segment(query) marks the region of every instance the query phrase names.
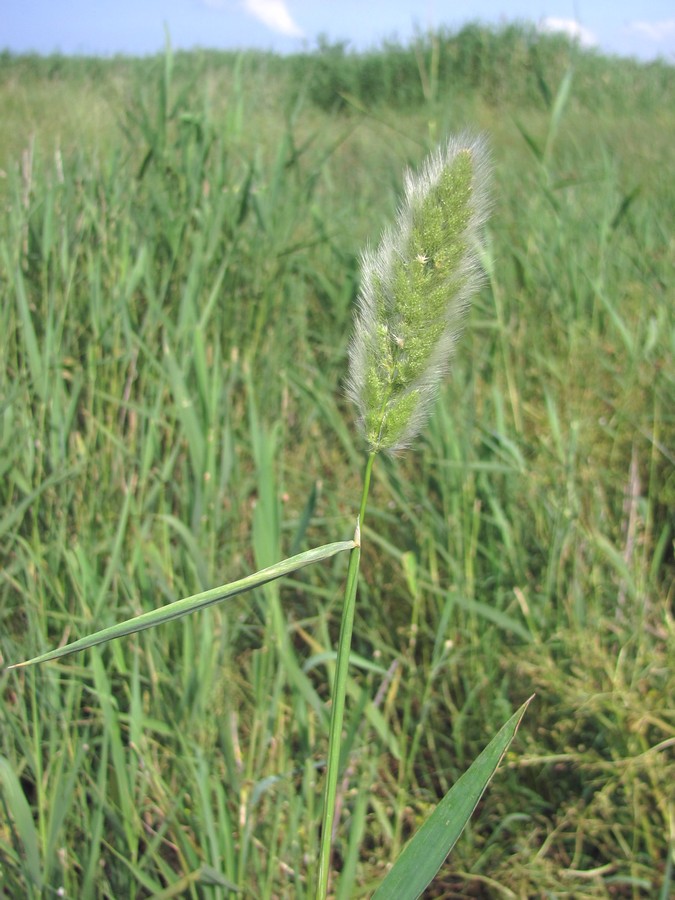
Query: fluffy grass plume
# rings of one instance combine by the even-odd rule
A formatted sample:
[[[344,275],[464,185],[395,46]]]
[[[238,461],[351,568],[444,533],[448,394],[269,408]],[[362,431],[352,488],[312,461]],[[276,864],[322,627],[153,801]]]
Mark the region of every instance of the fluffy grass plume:
[[[429,156],[419,173],[406,173],[404,197],[394,226],[385,232],[376,251],[367,250],[362,257],[362,284],[351,347],[348,391],[359,412],[359,422],[370,451],[396,451],[409,445],[428,417],[441,377],[447,372],[468,306],[481,280],[479,257],[482,228],[489,214],[489,165],[484,138],[461,134]]]

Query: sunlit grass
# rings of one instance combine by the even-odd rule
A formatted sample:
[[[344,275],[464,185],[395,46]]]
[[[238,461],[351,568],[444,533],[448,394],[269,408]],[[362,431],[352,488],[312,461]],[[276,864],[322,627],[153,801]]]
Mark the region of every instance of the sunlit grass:
[[[550,97],[495,104],[479,92],[446,101],[442,92],[417,107],[324,113],[280,81],[281,104],[268,104],[252,68],[227,68],[226,89],[187,92],[189,59],[179,57],[164,108],[160,103],[161,62],[128,69],[124,90],[76,70],[60,74],[58,93],[42,72],[4,60],[1,109],[16,104],[11,72],[26,82],[27,115],[4,132],[0,258],[2,361],[0,376],[0,648],[6,665],[321,543],[351,537],[359,494],[360,440],[350,427],[343,382],[360,247],[394,211],[402,165],[417,164],[437,137],[468,125],[489,130],[495,164],[495,206],[486,258],[489,280],[473,307],[453,374],[415,451],[377,467],[372,488],[353,647],[360,660],[350,682],[344,742],[350,780],[342,786],[337,896],[365,896],[412,832],[516,706],[537,691],[515,749],[441,874],[437,891],[448,896],[529,896],[562,890],[582,896],[666,897],[672,888],[673,580],[674,424],[672,103],[639,109],[636,69],[616,63],[615,82],[571,83],[567,104],[554,116],[559,77],[546,74]],[[33,672],[0,674],[1,879],[8,894],[37,896],[35,877],[71,896],[228,896],[229,882],[253,897],[306,896],[314,875],[326,735],[326,685],[339,619],[346,563],[339,558],[248,599]],[[100,126],[97,109],[114,109]]]

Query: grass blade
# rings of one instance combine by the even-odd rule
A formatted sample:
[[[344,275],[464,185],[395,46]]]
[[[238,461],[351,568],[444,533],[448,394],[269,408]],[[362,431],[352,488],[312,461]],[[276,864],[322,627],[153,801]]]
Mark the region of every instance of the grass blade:
[[[397,861],[373,896],[373,900],[407,900],[419,897],[435,876],[446,857],[453,847],[472,814],[516,732],[529,703],[531,697],[506,723],[470,767],[458,780],[437,806],[434,811],[403,850]]]
[[[13,818],[17,833],[22,845],[25,856],[25,872],[36,889],[40,890],[42,886],[42,878],[37,833],[30,808],[18,778],[7,759],[0,757],[0,786],[3,792],[5,801],[4,806],[6,811]]]
[[[313,563],[325,560],[341,552],[353,549],[355,545],[352,540],[332,543],[296,555],[236,581],[174,602],[99,631],[59,648],[45,653],[29,660],[11,665],[7,668],[19,668],[56,659],[71,653],[83,650],[105,642],[159,625],[215,604],[284,576]]]

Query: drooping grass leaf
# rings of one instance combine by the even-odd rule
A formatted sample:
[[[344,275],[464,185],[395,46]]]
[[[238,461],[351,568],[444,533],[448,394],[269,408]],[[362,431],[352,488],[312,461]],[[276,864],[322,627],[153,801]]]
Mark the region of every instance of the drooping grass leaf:
[[[324,545],[289,558],[236,581],[174,602],[99,631],[64,646],[40,655],[27,661],[14,664],[7,668],[18,668],[53,660],[74,652],[83,650],[108,641],[156,626],[197,611],[277,579],[313,563],[325,560],[345,550],[350,550],[355,546],[353,541],[342,541]]]

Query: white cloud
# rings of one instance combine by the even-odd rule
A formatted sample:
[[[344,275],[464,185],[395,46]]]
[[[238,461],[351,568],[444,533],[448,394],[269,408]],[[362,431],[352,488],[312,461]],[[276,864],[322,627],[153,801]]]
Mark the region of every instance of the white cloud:
[[[305,35],[293,20],[284,0],[243,0],[243,6],[244,10],[272,30],[287,36],[299,38]]]
[[[546,17],[539,22],[538,27],[540,31],[549,33],[562,32],[566,34],[571,38],[578,41],[583,46],[593,46],[597,44],[597,40],[594,34],[589,30],[582,26],[576,20],[551,17]]]
[[[675,19],[657,22],[635,21],[627,25],[627,30],[655,42],[660,42],[667,39],[675,34]]]

